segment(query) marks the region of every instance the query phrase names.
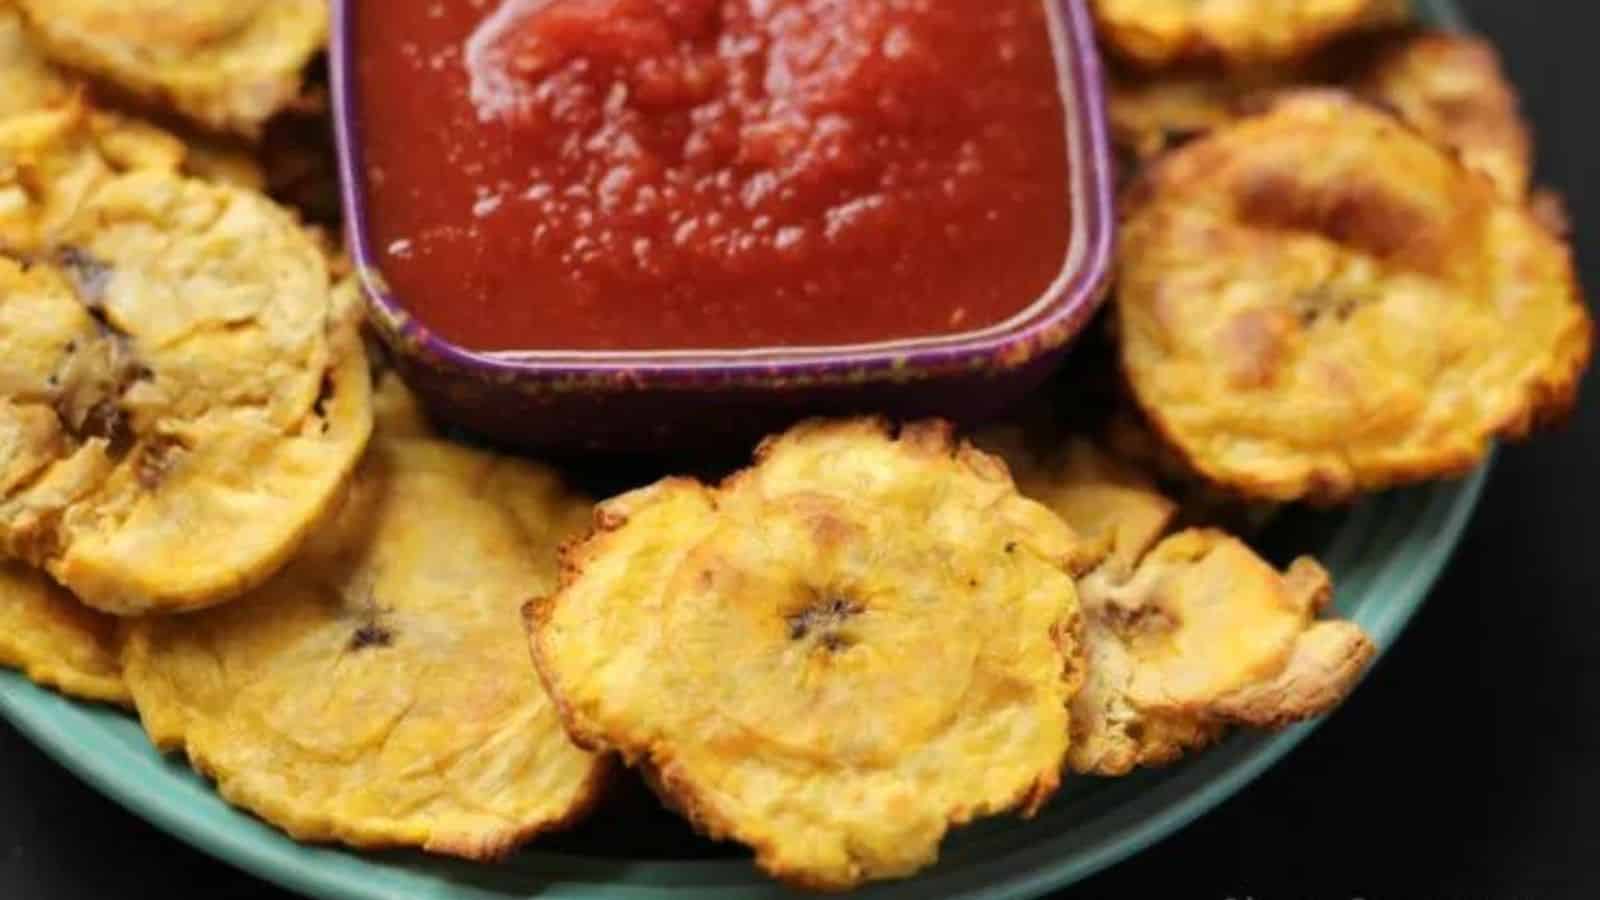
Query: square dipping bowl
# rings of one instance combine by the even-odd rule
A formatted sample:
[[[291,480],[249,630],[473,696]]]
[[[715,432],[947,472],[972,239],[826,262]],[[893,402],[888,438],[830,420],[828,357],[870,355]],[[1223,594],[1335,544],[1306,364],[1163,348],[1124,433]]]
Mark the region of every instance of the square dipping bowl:
[[[978,331],[870,344],[732,350],[479,352],[459,346],[430,331],[388,287],[370,226],[357,89],[356,0],[335,0],[331,80],[349,250],[366,293],[371,323],[389,348],[402,376],[441,423],[513,448],[545,453],[682,453],[747,442],[808,416],[871,413],[902,419],[938,416],[971,426],[1012,408],[1052,374],[1105,297],[1114,244],[1113,169],[1106,132],[1103,76],[1085,0],[1046,0],[1065,115],[1071,230],[1062,269],[1044,295],[1007,322]]]

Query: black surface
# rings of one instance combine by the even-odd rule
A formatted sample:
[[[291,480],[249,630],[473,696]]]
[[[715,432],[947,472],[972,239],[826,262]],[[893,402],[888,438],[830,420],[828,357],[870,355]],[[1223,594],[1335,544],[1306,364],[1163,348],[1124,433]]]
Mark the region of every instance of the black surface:
[[[1071,898],[1173,897],[1178,898],[1572,898],[1600,896],[1600,741],[1600,546],[1592,518],[1600,502],[1600,385],[1592,385],[1584,407],[1568,430],[1503,454],[1481,510],[1450,571],[1399,646],[1346,706],[1284,763],[1211,815],[1157,848],[1060,896]],[[0,722],[0,899],[77,900],[189,895],[262,900],[285,895],[173,841],[88,789]],[[1580,256],[1588,285],[1600,287],[1600,247],[1581,245],[1600,230],[1600,187],[1587,182],[1590,160],[1600,159],[1594,88],[1600,67],[1589,3],[1467,0],[1476,25],[1500,41],[1540,132],[1544,179],[1568,193],[1579,227]]]

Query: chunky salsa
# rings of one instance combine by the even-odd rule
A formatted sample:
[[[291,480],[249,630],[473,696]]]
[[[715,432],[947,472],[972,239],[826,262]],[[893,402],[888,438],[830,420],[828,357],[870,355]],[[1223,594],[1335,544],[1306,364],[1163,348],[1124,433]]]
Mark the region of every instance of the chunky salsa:
[[[948,334],[1001,323],[1039,299],[1064,265],[1069,229],[1066,133],[1046,0],[363,0],[358,12],[359,95],[371,223],[384,274],[403,304],[430,329],[477,350],[643,350],[835,345]]]

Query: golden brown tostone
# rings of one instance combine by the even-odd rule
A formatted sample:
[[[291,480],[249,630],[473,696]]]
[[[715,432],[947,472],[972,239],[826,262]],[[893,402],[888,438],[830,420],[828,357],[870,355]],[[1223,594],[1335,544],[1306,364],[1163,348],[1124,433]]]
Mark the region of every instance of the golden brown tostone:
[[[0,563],[0,665],[17,669],[34,682],[82,699],[127,704],[132,701],[122,678],[119,657],[120,642],[116,620],[83,606],[46,576],[15,561]]]
[[[20,260],[0,258],[0,478],[0,544],[11,554],[45,568],[86,603],[116,615],[191,609],[229,600],[265,580],[289,559],[348,479],[372,428],[368,379],[355,308],[336,302],[323,254],[289,215],[257,195],[152,169],[96,180],[51,228],[38,252]]]
[[[1521,201],[1529,194],[1533,163],[1533,140],[1530,128],[1521,115],[1519,99],[1503,68],[1495,46],[1480,38],[1449,32],[1429,32],[1412,37],[1390,48],[1358,83],[1358,90],[1365,96],[1388,107],[1428,138],[1459,153],[1465,165],[1488,176],[1508,200]]]
[[[397,381],[383,378],[378,433],[344,499],[287,570],[233,604],[184,616],[142,619],[131,624],[125,656],[127,678],[144,724],[158,747],[184,751],[197,769],[214,779],[222,796],[303,840],[334,841],[365,848],[405,846],[475,860],[499,859],[529,839],[580,818],[596,800],[608,766],[570,742],[529,658],[518,610],[527,593],[552,589],[556,580],[556,545],[587,523],[590,506],[542,467],[445,443],[412,421]]]
[[[174,109],[207,128],[255,137],[273,114],[293,104],[300,92],[303,71],[328,40],[328,0],[15,0],[40,47],[53,60],[91,74],[132,95]]]
[[[1137,65],[1154,69],[1185,62],[1210,61],[1239,67],[1295,61],[1347,34],[1402,23],[1410,16],[1407,0],[1092,0],[1101,38],[1121,57]]]
[[[1067,703],[1083,675],[1073,571],[1086,557],[1074,535],[1050,511],[1017,495],[1002,463],[967,446],[957,447],[942,423],[907,425],[896,435],[877,420],[808,422],[764,444],[754,465],[716,488],[673,478],[600,505],[593,535],[568,549],[560,591],[527,609],[536,660],[571,732],[584,746],[615,750],[646,771],[665,798],[709,834],[749,844],[763,869],[792,884],[832,890],[909,874],[931,863],[948,827],[1015,808],[1030,813],[1055,791],[1068,742]]]
[[[1504,200],[1494,185],[1401,123],[1336,91],[1284,97],[1268,113],[1228,126],[1169,155],[1146,174],[1127,199],[1116,313],[1123,366],[1136,398],[1161,434],[1195,470],[1219,485],[1259,499],[1341,501],[1365,491],[1465,472],[1481,461],[1494,437],[1520,438],[1569,408],[1590,355],[1591,324],[1575,278],[1569,250],[1521,204]]]
[[[1215,529],[1188,529],[1167,537],[1180,510],[1156,490],[1146,473],[1081,438],[1068,438],[1042,453],[1003,430],[987,434],[984,444],[1004,451],[1023,491],[1060,515],[1103,559],[1078,583],[1083,612],[1086,681],[1071,703],[1070,769],[1086,774],[1123,775],[1137,767],[1166,764],[1221,737],[1233,725],[1274,728],[1327,712],[1349,694],[1376,650],[1357,625],[1336,619],[1319,619],[1332,595],[1327,573],[1311,559],[1296,560],[1286,572],[1278,572],[1235,538]]]

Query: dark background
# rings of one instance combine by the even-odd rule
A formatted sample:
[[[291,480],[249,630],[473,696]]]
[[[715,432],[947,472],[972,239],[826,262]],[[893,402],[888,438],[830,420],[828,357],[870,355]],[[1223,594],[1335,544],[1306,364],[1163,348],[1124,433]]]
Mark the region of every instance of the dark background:
[[[1591,517],[1600,503],[1600,384],[1590,384],[1584,407],[1566,430],[1502,454],[1477,518],[1447,575],[1398,646],[1347,705],[1282,764],[1224,806],[1166,843],[1060,896],[1067,898],[1481,898],[1516,900],[1600,897],[1600,660],[1600,542]],[[221,900],[282,900],[284,894],[178,843],[81,785],[0,721],[0,900],[91,900],[195,894]],[[1600,159],[1599,53],[1590,3],[1523,0],[1462,0],[1476,25],[1499,41],[1541,137],[1541,179],[1566,193],[1576,220],[1578,251],[1587,284],[1600,291],[1600,247],[1587,240],[1600,229],[1600,189],[1586,179],[1593,160]]]

